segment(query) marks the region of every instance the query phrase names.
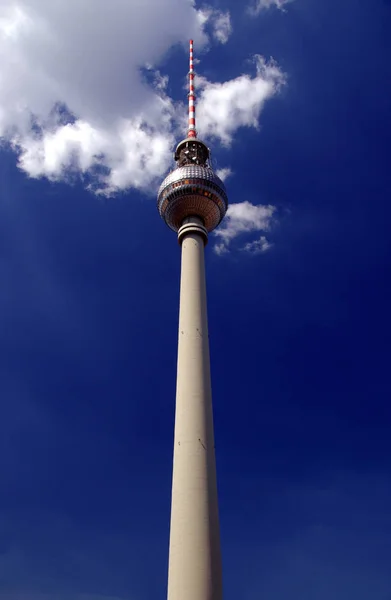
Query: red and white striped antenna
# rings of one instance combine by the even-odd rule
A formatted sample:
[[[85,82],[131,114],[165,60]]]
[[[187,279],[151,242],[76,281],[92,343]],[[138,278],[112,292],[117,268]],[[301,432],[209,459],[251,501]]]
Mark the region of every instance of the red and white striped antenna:
[[[189,117],[188,138],[197,138],[196,125],[196,118],[195,109],[196,97],[194,89],[194,80],[195,76],[193,56],[193,40],[190,40],[190,59],[189,82],[189,92],[188,96],[189,100]]]

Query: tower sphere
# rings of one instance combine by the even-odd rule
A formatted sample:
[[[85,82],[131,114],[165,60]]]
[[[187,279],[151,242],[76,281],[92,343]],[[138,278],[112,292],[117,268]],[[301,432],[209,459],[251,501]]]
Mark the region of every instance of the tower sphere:
[[[175,155],[178,165],[165,179],[159,189],[157,202],[159,213],[168,226],[175,231],[179,229],[187,217],[200,217],[207,231],[210,232],[218,226],[227,211],[228,199],[224,184],[208,164],[209,151],[203,143],[196,139],[186,139],[178,146]]]

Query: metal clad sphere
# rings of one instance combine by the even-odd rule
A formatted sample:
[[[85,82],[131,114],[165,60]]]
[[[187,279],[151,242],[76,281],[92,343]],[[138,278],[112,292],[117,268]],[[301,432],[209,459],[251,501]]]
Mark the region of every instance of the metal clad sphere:
[[[165,179],[159,189],[158,196],[158,207],[160,215],[171,229],[178,231],[186,217],[193,216],[201,217],[208,232],[216,228],[224,216],[228,206],[228,200],[224,184],[209,166],[187,165],[173,170]]]

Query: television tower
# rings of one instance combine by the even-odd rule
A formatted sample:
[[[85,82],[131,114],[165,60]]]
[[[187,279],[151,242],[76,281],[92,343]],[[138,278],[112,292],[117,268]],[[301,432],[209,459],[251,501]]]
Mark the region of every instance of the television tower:
[[[182,255],[181,270],[179,327],[172,492],[168,584],[168,600],[222,600],[222,575],[213,422],[204,256],[204,248],[208,239],[208,233],[217,227],[226,213],[228,201],[224,185],[209,164],[209,149],[197,136],[196,129],[193,52],[193,40],[190,44],[189,99],[189,125],[187,137],[177,145],[174,157],[177,166],[165,179],[159,189],[157,202],[159,213],[168,226],[177,232]]]

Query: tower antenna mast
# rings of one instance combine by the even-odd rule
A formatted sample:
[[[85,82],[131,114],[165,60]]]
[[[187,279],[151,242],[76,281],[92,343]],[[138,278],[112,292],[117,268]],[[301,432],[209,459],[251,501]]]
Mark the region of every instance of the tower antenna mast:
[[[194,87],[194,82],[195,76],[194,65],[193,44],[193,40],[190,40],[190,50],[189,89],[188,100],[189,98],[189,111],[188,134],[188,138],[197,138],[196,123],[196,97]]]

